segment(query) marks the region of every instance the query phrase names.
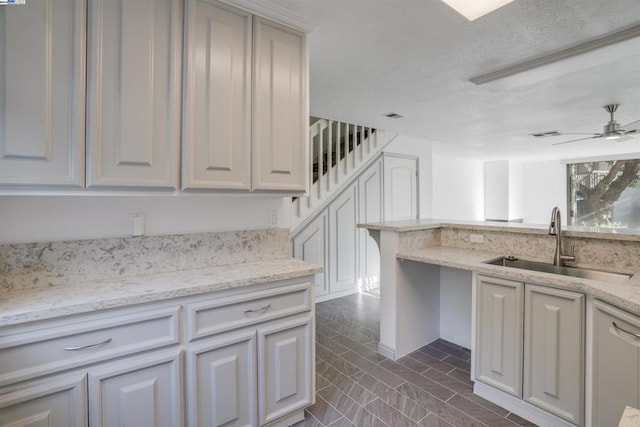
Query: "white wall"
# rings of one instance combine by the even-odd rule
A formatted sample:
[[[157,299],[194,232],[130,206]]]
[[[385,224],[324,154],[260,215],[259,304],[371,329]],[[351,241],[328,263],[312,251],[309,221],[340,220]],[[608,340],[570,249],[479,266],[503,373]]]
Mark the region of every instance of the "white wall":
[[[510,203],[509,196],[509,162],[505,160],[484,162],[484,189],[484,218],[490,220],[508,220]]]
[[[440,267],[440,337],[446,340],[462,346],[466,348],[471,348],[472,282],[472,273],[468,271],[444,267]]]
[[[433,152],[432,162],[433,178],[432,203],[432,218],[463,220],[484,220],[483,162],[478,161],[445,156]]]
[[[551,212],[555,205],[561,209],[562,223],[566,224],[567,216],[567,210],[566,165],[562,164],[559,160],[548,160],[550,161],[533,162],[523,163],[524,187],[524,215],[523,222],[534,224],[549,224]]]
[[[130,232],[129,217],[133,212],[145,214],[145,234],[155,235],[268,228],[272,225],[272,213],[277,213],[277,227],[286,228],[290,227],[291,209],[291,198],[260,196],[182,195],[176,196],[169,195],[161,196],[13,196],[0,196],[0,243],[30,242],[128,236]]]
[[[433,177],[432,172],[432,146],[430,142],[423,139],[414,138],[402,135],[398,135],[384,150],[384,152],[411,155],[418,157],[419,177],[419,211],[420,217],[425,218],[432,217],[432,181]]]

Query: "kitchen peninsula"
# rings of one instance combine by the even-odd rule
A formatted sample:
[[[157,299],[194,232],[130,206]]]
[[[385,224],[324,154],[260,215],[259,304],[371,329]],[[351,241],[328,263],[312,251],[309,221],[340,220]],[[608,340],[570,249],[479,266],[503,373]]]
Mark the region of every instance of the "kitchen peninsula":
[[[557,237],[548,235],[548,226],[511,223],[465,222],[422,219],[409,221],[363,224],[380,248],[381,284],[379,353],[395,360],[440,337],[472,349],[472,375],[475,392],[537,423],[551,425],[607,425],[593,421],[619,410],[599,409],[597,388],[616,387],[599,379],[597,370],[605,357],[597,353],[598,340],[604,342],[612,334],[631,345],[619,363],[627,364],[625,376],[640,372],[640,344],[635,336],[640,330],[640,234],[625,231],[568,227],[562,236],[566,248],[574,248],[576,261],[571,266],[628,275],[620,281],[602,281],[496,265],[491,262],[507,256],[552,264]],[[536,396],[535,376],[555,381],[557,375],[558,401],[549,403]],[[529,344],[529,336],[536,337],[536,328],[544,330],[542,341],[560,343],[553,351],[547,346],[527,357],[527,351],[536,351],[535,342]],[[575,366],[576,376],[571,385],[578,394],[565,397],[562,389],[567,382],[565,365]],[[548,362],[558,368],[553,372],[534,372],[530,366],[537,360]],[[611,313],[621,317],[602,325],[602,338],[597,334],[600,320]],[[637,389],[625,396],[635,408],[640,403]],[[551,295],[561,301],[557,304],[541,299],[537,295]],[[491,377],[493,371],[500,372],[498,379]],[[606,375],[617,379],[616,374],[612,371]],[[485,375],[486,359],[489,373]],[[544,396],[554,394],[544,390]]]

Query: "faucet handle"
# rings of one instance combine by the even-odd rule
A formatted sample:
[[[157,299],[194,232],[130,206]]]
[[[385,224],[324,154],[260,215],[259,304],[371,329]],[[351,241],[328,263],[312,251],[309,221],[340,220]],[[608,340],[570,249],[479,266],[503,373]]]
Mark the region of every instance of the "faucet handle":
[[[570,253],[566,254],[562,254],[561,252],[560,256],[561,260],[569,262],[575,262],[575,246],[573,245],[572,244]]]

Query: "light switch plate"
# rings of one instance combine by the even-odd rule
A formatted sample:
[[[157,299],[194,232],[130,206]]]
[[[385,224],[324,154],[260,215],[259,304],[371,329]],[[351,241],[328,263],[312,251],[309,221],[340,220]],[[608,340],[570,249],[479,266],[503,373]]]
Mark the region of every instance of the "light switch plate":
[[[130,236],[135,237],[143,236],[145,232],[145,218],[144,214],[130,214]]]

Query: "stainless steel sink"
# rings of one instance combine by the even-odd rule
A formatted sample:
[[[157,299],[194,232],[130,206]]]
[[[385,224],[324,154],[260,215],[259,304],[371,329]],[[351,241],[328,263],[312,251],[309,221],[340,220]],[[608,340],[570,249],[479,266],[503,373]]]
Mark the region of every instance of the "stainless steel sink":
[[[605,272],[603,271],[565,266],[558,266],[548,263],[537,262],[533,261],[521,260],[511,257],[503,257],[484,262],[489,264],[522,269],[543,272],[551,273],[574,277],[614,283],[622,283],[628,280],[632,276],[629,274]]]

